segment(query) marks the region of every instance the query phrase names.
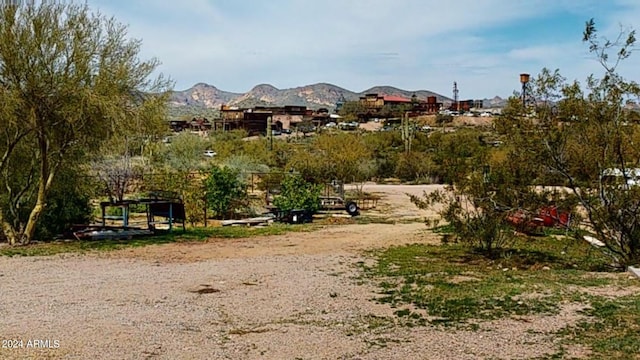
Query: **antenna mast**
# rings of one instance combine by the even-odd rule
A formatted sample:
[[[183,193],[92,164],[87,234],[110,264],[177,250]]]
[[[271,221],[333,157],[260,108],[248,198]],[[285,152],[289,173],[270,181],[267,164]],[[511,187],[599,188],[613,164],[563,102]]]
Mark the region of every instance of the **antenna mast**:
[[[460,112],[459,95],[459,90],[457,84],[458,83],[454,81],[454,85],[453,90],[454,100],[456,108],[456,111]]]

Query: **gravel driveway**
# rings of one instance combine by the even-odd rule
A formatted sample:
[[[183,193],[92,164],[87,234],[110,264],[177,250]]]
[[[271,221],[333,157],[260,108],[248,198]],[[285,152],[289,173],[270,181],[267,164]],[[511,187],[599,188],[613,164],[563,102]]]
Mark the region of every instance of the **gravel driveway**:
[[[431,327],[413,328],[396,326],[392,308],[374,302],[375,287],[360,278],[356,263],[367,260],[362,250],[409,243],[438,241],[419,222],[391,225],[378,224],[333,226],[310,233],[294,233],[278,236],[225,240],[212,239],[206,243],[160,245],[95,254],[21,258],[0,258],[0,338],[5,346],[0,351],[1,359],[45,358],[94,359],[455,359],[494,358],[507,359],[539,357],[554,352],[551,332],[575,321],[574,309],[567,307],[560,315],[485,323],[478,331],[445,330]],[[19,348],[8,349],[9,344]]]

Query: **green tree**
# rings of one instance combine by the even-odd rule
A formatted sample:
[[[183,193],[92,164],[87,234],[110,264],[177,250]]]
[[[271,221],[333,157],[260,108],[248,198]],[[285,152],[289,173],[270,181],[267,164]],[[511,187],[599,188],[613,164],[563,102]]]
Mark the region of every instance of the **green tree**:
[[[51,189],[58,180],[58,173],[65,164],[81,163],[101,148],[100,144],[110,138],[129,122],[136,119],[151,120],[162,114],[169,82],[161,78],[148,79],[159,63],[155,60],[141,61],[138,57],[140,41],[126,39],[126,28],[112,19],[91,13],[88,6],[55,1],[28,1],[19,6],[5,6],[0,11],[0,92],[2,135],[0,146],[0,180],[5,202],[0,217],[3,232],[11,244],[26,244],[32,240],[38,223],[45,209]],[[22,215],[25,206],[30,207],[27,215]],[[23,174],[18,177],[14,174],[19,171]]]
[[[202,154],[210,147],[210,143],[205,139],[200,136],[193,134],[184,132],[177,135],[173,136],[170,144],[156,154],[155,159],[161,161],[159,162],[174,170],[184,172],[196,172],[206,167],[206,162],[207,158]]]
[[[184,203],[186,219],[193,227],[199,222],[204,221],[205,197],[205,190],[203,182],[205,175],[200,172],[186,171],[177,171],[172,168],[161,167],[154,170],[154,172],[145,174],[143,179],[142,190],[150,192],[161,191],[173,192],[181,198]]]
[[[367,108],[359,101],[346,101],[343,105],[339,111],[339,115],[343,118],[344,121],[353,121],[357,120],[361,117],[367,112]]]
[[[280,194],[274,199],[274,205],[280,210],[287,211],[295,209],[300,209],[314,212],[318,210],[320,206],[320,195],[322,190],[322,186],[305,181],[299,174],[294,174],[285,176],[281,184]]]
[[[623,31],[615,41],[599,38],[592,19],[586,25],[583,38],[604,69],[603,77],[588,76],[584,90],[578,82],[567,83],[558,71],[543,69],[531,83],[530,92],[532,99],[524,106],[518,97],[511,98],[496,126],[506,138],[507,155],[501,160],[494,162],[487,185],[479,185],[482,181],[477,170],[453,178],[454,187],[451,194],[476,204],[481,204],[481,216],[491,215],[496,221],[515,210],[525,213],[535,213],[537,209],[551,204],[560,208],[577,209],[572,214],[585,214],[580,230],[587,230],[605,244],[601,250],[612,259],[612,266],[622,268],[640,262],[640,188],[633,183],[635,169],[640,167],[640,149],[635,145],[640,138],[640,128],[629,120],[635,118],[624,106],[627,100],[640,96],[640,87],[636,82],[626,80],[616,72],[618,65],[629,56],[636,40],[634,31]],[[620,183],[612,185],[606,181],[606,173],[620,173]],[[467,210],[453,202],[446,203],[445,212],[456,209],[464,214]],[[465,218],[460,223],[471,225],[476,217]],[[423,198],[414,200],[423,205],[434,205]],[[564,185],[559,188],[550,188],[545,185]],[[579,238],[581,232],[574,232]]]
[[[361,135],[350,133],[339,133],[335,134],[321,134],[317,136],[304,148],[299,148],[291,157],[287,165],[288,169],[293,169],[301,173],[303,177],[307,180],[319,183],[325,183],[334,180],[339,180],[344,183],[351,182],[360,182],[368,179],[373,175],[374,169],[370,165],[373,159],[370,147],[365,142]]]
[[[245,184],[240,181],[238,171],[227,167],[213,167],[210,171],[208,176],[205,181],[205,191],[208,206],[213,210],[217,218],[224,218],[230,215],[234,210],[245,207],[246,193],[246,189]]]
[[[630,121],[634,116],[623,108],[628,98],[640,96],[640,88],[636,82],[626,80],[617,73],[617,67],[624,59],[628,58],[635,43],[635,31],[622,32],[616,41],[599,39],[594,21],[590,20],[586,25],[583,40],[605,70],[601,79],[592,75],[587,78],[585,88],[576,81],[569,83],[557,71],[543,70],[532,83],[531,91],[536,101],[525,108],[517,101],[510,102],[500,126],[518,150],[515,159],[521,163],[536,164],[528,167],[529,173],[519,173],[520,177],[527,177],[535,183],[540,183],[540,179],[552,178],[567,190],[552,194],[537,206],[549,201],[575,203],[586,217],[585,228],[606,245],[602,249],[611,259],[614,266],[622,268],[640,261],[640,189],[629,185],[625,179],[620,185],[607,184],[602,175],[610,171],[618,171],[622,174],[629,174],[640,165],[640,151],[636,145],[640,129]]]
[[[562,99],[557,110],[552,109],[548,118],[542,119],[547,131],[543,132],[541,152],[546,169],[563,177],[568,188],[585,213],[590,230],[606,245],[602,249],[611,259],[614,265],[621,268],[640,262],[640,189],[624,181],[622,186],[612,186],[603,181],[602,175],[610,169],[617,169],[628,177],[633,169],[640,166],[640,150],[636,145],[639,130],[637,126],[630,124],[631,114],[623,108],[628,98],[636,99],[640,94],[640,86],[635,82],[624,79],[617,71],[618,65],[630,56],[636,42],[635,31],[622,31],[616,40],[599,39],[594,20],[586,22],[583,39],[605,70],[601,79],[591,75],[586,82],[586,91],[582,91],[577,83],[567,84],[560,82],[557,87],[562,95]]]

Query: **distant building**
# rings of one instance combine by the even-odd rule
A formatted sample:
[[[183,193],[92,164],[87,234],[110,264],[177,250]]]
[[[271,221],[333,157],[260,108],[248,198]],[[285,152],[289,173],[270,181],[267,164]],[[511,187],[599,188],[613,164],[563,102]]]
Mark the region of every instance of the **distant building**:
[[[410,116],[417,116],[437,113],[443,106],[442,102],[438,102],[436,96],[429,96],[426,101],[419,100],[415,94],[410,99],[399,96],[389,95],[381,95],[373,93],[367,94],[359,99],[359,101],[364,110],[363,114],[359,114],[359,118],[366,120],[370,118],[386,118],[393,117],[393,109],[403,106],[405,110],[410,112]],[[395,114],[396,118],[399,115]]]
[[[240,108],[223,105],[221,108],[221,117],[214,122],[214,129],[226,131],[237,129],[244,129],[251,135],[266,133],[268,118],[271,117],[272,125],[272,130],[283,130],[292,129],[305,120],[311,118],[313,111],[303,106],[298,106],[290,105],[279,107],[273,107],[257,106],[253,108]]]
[[[244,113],[243,119],[239,127],[246,130],[249,136],[256,135],[266,134],[268,119],[272,116],[272,112],[268,111],[261,110],[257,111],[248,111]]]
[[[387,105],[407,105],[412,103],[411,99],[390,95],[379,95],[375,93],[367,94],[359,99],[361,105],[368,109],[379,109]]]
[[[458,103],[453,102],[449,107],[449,110],[453,111],[468,112],[472,110],[470,109],[483,109],[484,107],[484,100],[475,100],[471,99],[469,100],[464,100],[458,101]]]

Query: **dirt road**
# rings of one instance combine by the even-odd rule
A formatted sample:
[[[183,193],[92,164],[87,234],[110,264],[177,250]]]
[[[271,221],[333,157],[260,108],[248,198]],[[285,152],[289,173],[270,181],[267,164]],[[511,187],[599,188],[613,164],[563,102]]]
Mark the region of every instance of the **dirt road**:
[[[0,338],[3,342],[0,354],[1,359],[45,358],[86,359],[427,359],[524,358],[546,355],[553,345],[545,332],[566,325],[566,314],[534,319],[527,322],[505,321],[484,324],[478,332],[394,326],[393,308],[370,300],[376,296],[376,287],[359,277],[358,261],[368,262],[363,250],[417,242],[436,243],[438,238],[428,232],[423,223],[412,223],[329,226],[316,232],[231,240],[211,239],[204,243],[159,245],[104,253],[24,258],[0,258]],[[400,217],[431,216],[412,207],[404,193],[433,189],[429,187],[372,186],[364,190],[380,193],[386,210]]]

